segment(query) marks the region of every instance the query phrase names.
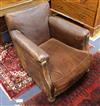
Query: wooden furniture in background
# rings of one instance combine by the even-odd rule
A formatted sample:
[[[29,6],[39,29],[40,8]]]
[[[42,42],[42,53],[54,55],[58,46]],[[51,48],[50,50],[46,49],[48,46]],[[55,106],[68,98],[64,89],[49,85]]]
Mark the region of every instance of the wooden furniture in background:
[[[96,28],[97,29],[98,29],[100,25],[100,0],[51,0],[51,8],[52,8],[51,10],[62,15],[67,17],[75,21],[80,23],[91,30],[91,32],[94,32]]]
[[[33,1],[31,0],[0,0],[0,6],[1,4],[0,10],[1,10],[11,7],[22,4],[28,2]]]
[[[6,23],[4,17],[0,17],[0,44],[2,44],[3,43],[2,32],[6,31],[7,29]]]

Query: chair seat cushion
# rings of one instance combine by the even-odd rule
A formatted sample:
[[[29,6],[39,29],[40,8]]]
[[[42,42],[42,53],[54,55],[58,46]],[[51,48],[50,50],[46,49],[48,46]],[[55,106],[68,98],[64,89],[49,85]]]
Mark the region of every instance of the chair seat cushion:
[[[86,72],[86,71],[89,66],[91,58],[91,55],[85,51],[82,51],[71,47],[66,45],[63,43],[53,38],[51,38],[51,39],[40,45],[40,46],[44,51],[48,53],[50,57],[49,56],[49,61],[48,65],[51,77],[51,79],[55,87],[55,90],[57,91],[61,90],[60,91],[69,87],[74,82],[85,72]]]

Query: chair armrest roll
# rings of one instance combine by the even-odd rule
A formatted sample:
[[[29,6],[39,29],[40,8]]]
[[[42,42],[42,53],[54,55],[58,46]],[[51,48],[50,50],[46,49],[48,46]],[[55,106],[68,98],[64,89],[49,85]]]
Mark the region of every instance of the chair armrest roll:
[[[90,34],[89,30],[88,30],[73,23],[59,17],[55,16],[51,16],[50,18],[49,16],[49,22],[50,34],[57,39],[61,41],[70,46],[74,47],[78,49],[81,49],[86,48],[89,40],[89,36]]]
[[[47,53],[40,48],[33,42],[26,37],[25,38],[24,33],[23,35],[20,31],[16,30],[11,30],[13,31],[10,31],[11,38],[12,38],[14,43],[15,42],[18,44],[27,52],[34,58],[38,61],[41,62],[46,61],[44,60],[48,60],[49,57]]]

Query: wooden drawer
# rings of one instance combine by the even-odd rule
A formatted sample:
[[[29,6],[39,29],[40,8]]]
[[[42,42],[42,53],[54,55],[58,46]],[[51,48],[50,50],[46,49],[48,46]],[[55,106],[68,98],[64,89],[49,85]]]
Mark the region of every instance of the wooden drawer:
[[[55,10],[60,12],[68,16],[74,18],[72,19],[77,20],[85,24],[89,25],[93,27],[94,25],[95,18],[97,9],[98,0],[79,0],[76,2],[70,2],[73,0],[51,0],[51,8],[55,9]]]

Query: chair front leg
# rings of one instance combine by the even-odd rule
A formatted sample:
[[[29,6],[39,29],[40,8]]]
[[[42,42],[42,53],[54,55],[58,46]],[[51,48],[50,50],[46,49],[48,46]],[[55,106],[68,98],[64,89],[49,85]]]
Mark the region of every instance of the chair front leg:
[[[55,97],[54,92],[55,94],[55,89],[53,84],[51,80],[50,74],[50,70],[48,68],[48,62],[47,61],[43,61],[42,63],[41,61],[41,65],[43,70],[43,75],[47,86],[44,85],[44,88],[48,97],[48,101],[50,102],[54,102],[55,101]]]

